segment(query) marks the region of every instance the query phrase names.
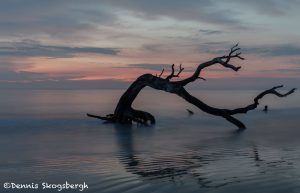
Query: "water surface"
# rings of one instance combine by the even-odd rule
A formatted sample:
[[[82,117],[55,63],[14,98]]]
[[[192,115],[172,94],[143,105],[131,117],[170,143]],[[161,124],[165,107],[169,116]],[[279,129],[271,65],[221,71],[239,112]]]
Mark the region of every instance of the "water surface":
[[[154,127],[126,126],[114,124],[104,124],[99,120],[89,118],[85,116],[86,112],[104,115],[113,111],[118,99],[123,91],[119,90],[37,91],[17,91],[11,90],[1,92],[0,101],[0,182],[33,183],[40,183],[44,181],[51,183],[62,183],[66,181],[73,183],[80,183],[84,181],[90,186],[85,192],[109,193],[160,192],[263,192],[300,192],[300,154],[299,129],[300,95],[296,93],[287,98],[277,98],[273,96],[268,96],[261,101],[261,105],[269,105],[270,111],[266,113],[262,112],[262,107],[245,115],[237,115],[249,128],[243,132],[237,132],[235,127],[221,118],[205,114],[176,96],[158,91],[149,90],[143,91],[134,104],[136,108],[151,112],[157,119],[157,123]],[[231,108],[247,105],[259,91],[191,91],[194,95],[215,106]],[[190,117],[185,108],[192,109],[196,113]],[[25,189],[23,192],[34,192]],[[1,191],[14,192],[2,189]]]

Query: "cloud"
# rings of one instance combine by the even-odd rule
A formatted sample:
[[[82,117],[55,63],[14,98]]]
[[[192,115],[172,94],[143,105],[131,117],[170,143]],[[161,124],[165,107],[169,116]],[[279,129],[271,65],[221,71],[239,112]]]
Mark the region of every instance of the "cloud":
[[[271,49],[267,49],[265,53],[269,54],[267,55],[278,56],[285,56],[300,55],[300,47],[299,47],[295,45],[278,45],[280,46],[276,46],[269,48]]]
[[[228,53],[229,49],[234,45],[234,43],[225,41],[217,41],[213,42],[206,42],[199,44],[201,45],[196,46],[196,51],[202,53],[219,54],[223,54]]]
[[[300,58],[298,59],[291,59],[290,62],[292,64],[300,65]]]
[[[296,56],[300,55],[300,45],[294,44],[278,44],[276,45],[269,45],[255,46],[255,47],[245,45],[241,46],[241,52],[244,54],[254,54],[262,56],[268,56],[273,57],[278,56],[276,57],[285,56]],[[235,44],[229,42],[223,41],[219,41],[221,42],[205,42],[198,46],[196,46],[196,51],[202,53],[220,54],[224,54],[228,53],[230,47],[231,47]]]
[[[75,78],[80,78],[83,76],[73,75],[66,75],[53,77],[51,76],[47,73],[43,73],[26,71],[1,71],[0,74],[0,82],[27,82],[46,81],[58,81],[67,80]]]
[[[291,9],[295,8],[300,6],[300,2],[297,0],[281,1],[283,0],[253,0],[249,1],[233,0],[229,0],[234,4],[238,4],[244,7],[251,8],[255,10],[259,13],[264,15],[275,16],[280,16],[289,13]]]
[[[151,70],[160,71],[163,69],[171,69],[172,64],[149,64],[146,63],[142,64],[129,64],[124,68],[139,68]]]
[[[115,48],[111,48],[89,47],[75,47],[61,46],[43,45],[38,42],[29,40],[25,40],[27,41],[17,42],[2,42],[0,48],[0,56],[13,56],[36,57],[40,57],[42,56],[60,58],[72,57],[77,54],[96,54],[117,55],[120,51],[121,50]]]
[[[75,0],[70,3],[70,1],[62,0],[61,1],[55,0],[48,1],[40,0],[12,0],[8,1],[0,1],[0,35],[8,37],[22,36],[37,37],[41,36],[44,37],[46,36],[60,40],[89,38],[90,34],[98,32],[98,25],[112,25],[117,19],[115,13],[106,8],[104,8],[97,3],[90,3],[88,4],[84,2]]]
[[[257,54],[265,56],[295,56],[300,55],[300,46],[296,45],[288,44],[285,44],[281,45],[274,45],[257,47],[253,47],[243,48],[243,53],[253,54]]]
[[[115,27],[119,29],[127,25],[132,23],[126,19],[129,15],[137,17],[146,23],[149,20],[156,20],[165,17],[172,18],[180,22],[191,21],[201,23],[206,23],[221,26],[225,28],[237,27],[240,28],[247,28],[251,22],[247,19],[242,20],[242,16],[246,9],[252,8],[250,14],[253,14],[253,9],[261,14],[270,14],[277,15],[282,12],[289,13],[292,8],[299,7],[299,1],[295,0],[284,1],[278,0],[266,0],[262,1],[258,0],[249,1],[237,0],[231,0],[224,2],[212,0],[187,0],[183,1],[177,0],[124,0],[120,1],[108,0],[89,0],[88,2],[79,0],[53,0],[49,1],[41,0],[11,0],[7,1],[0,1],[0,35],[12,37],[22,37],[26,36],[40,38],[46,37],[65,41],[67,39],[76,40],[86,38],[91,38],[97,34],[100,34],[102,27]],[[219,34],[218,30],[213,30],[202,33],[211,34]]]
[[[141,17],[149,20],[158,19],[162,17],[167,17],[183,21],[190,21],[203,22],[207,23],[220,25],[225,26],[246,27],[236,18],[234,13],[232,10],[217,6],[214,0],[187,0],[183,1],[165,0],[151,0],[153,1],[145,0],[125,0],[119,1],[103,0],[104,3],[110,6],[131,11],[132,13]]]
[[[262,72],[273,72],[288,73],[298,73],[300,72],[300,68],[298,67],[292,67],[290,68],[280,68],[269,70],[262,70]]]
[[[224,31],[216,30],[202,29],[200,29],[199,32],[203,33],[201,34],[209,35],[213,35],[222,34],[223,32]]]
[[[158,53],[162,52],[164,45],[162,44],[146,44],[142,46],[142,49],[147,51],[154,52],[160,52]]]
[[[16,69],[18,66],[19,65],[11,61],[10,60],[12,59],[5,57],[1,57],[0,60],[0,72],[3,71],[8,71]]]
[[[0,81],[34,81],[43,79],[48,78],[48,74],[46,73],[40,73],[32,72],[22,71],[18,72],[12,71],[3,71],[1,72],[0,73]]]
[[[53,89],[61,89],[65,90],[80,89],[126,89],[129,85],[129,83],[124,81],[108,79],[106,80],[70,80],[65,79],[61,80],[47,80],[26,82],[19,81],[1,82],[0,87],[0,89]]]
[[[27,60],[26,57],[39,57],[60,58],[73,57],[80,54],[103,54],[111,56],[119,55],[109,62],[114,66],[122,64],[126,61],[128,65],[123,68],[135,68],[160,71],[164,68],[168,72],[171,68],[171,64],[152,64],[150,60],[154,58],[156,62],[159,57],[163,62],[171,59],[176,61],[197,60],[199,53],[209,53],[221,56],[227,53],[231,46],[240,40],[243,54],[254,54],[258,56],[298,56],[300,52],[300,45],[296,44],[298,38],[296,21],[299,16],[295,9],[300,6],[298,0],[283,1],[279,0],[255,0],[251,1],[237,0],[220,1],[214,0],[124,0],[91,0],[87,1],[77,0],[9,0],[0,2],[0,70],[8,74],[1,74],[5,80],[31,80],[38,81],[52,78],[46,71],[52,69],[57,72],[89,71],[97,67],[94,65],[88,66],[86,70],[80,67],[73,69],[76,65],[68,69],[65,60],[61,60],[63,66],[55,65],[51,66],[51,60],[39,65],[40,60]],[[28,66],[36,67],[44,64],[45,73],[37,74],[29,72],[14,72],[20,70],[36,69]],[[127,48],[121,55],[118,47]],[[114,76],[107,69],[106,77]],[[138,63],[138,61],[151,63],[128,64],[131,63]],[[69,75],[65,75],[62,79],[68,79]],[[277,63],[274,67],[280,68]],[[285,44],[275,44],[280,42]],[[210,69],[216,71],[220,69]],[[85,56],[82,60],[86,60]]]

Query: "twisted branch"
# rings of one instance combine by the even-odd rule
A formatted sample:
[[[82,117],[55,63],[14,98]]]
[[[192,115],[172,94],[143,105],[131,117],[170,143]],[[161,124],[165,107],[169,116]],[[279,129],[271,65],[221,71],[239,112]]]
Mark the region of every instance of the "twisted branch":
[[[144,87],[148,86],[158,90],[162,90],[167,92],[176,94],[205,112],[216,116],[220,116],[224,118],[241,129],[246,129],[245,125],[240,121],[231,115],[243,113],[247,113],[248,111],[256,109],[259,104],[259,100],[269,93],[279,97],[285,97],[295,92],[296,87],[285,93],[278,92],[277,89],[282,88],[282,85],[276,86],[261,93],[255,97],[253,103],[242,108],[230,109],[221,109],[210,106],[190,94],[184,87],[185,85],[198,79],[206,80],[200,76],[201,71],[205,68],[215,64],[219,64],[226,68],[229,68],[237,72],[241,67],[230,64],[231,59],[236,58],[241,60],[245,60],[241,55],[240,49],[237,44],[231,48],[228,54],[220,57],[217,57],[209,61],[199,64],[193,75],[185,79],[177,81],[170,81],[171,79],[180,75],[184,69],[180,63],[178,74],[175,74],[174,63],[172,66],[171,74],[164,79],[161,78],[164,72],[164,68],[158,77],[150,74],[146,74],[142,75],[136,79],[121,97],[113,114],[109,114],[104,117],[95,115],[87,114],[90,117],[101,119],[107,121],[125,123],[130,123],[135,122],[143,124],[148,124],[149,122],[154,125],[155,121],[154,116],[147,112],[133,109],[132,106],[133,102],[139,93]]]
[[[285,97],[295,92],[296,88],[294,88],[288,91],[287,93],[283,94],[279,93],[276,89],[281,88],[284,86],[282,85],[278,86],[276,86],[261,93],[254,98],[254,103],[242,108],[232,109],[234,110],[222,109],[225,111],[229,114],[232,115],[236,114],[247,113],[248,111],[253,110],[259,105],[259,100],[262,99],[265,95],[272,94],[279,97]]]
[[[259,94],[258,96],[254,98],[254,103],[242,108],[232,109],[234,110],[226,109],[221,109],[210,106],[206,104],[197,98],[188,93],[185,89],[181,89],[180,96],[190,103],[194,104],[196,106],[203,111],[210,114],[223,117],[224,118],[235,125],[240,129],[245,129],[246,127],[242,122],[232,116],[232,115],[236,114],[247,113],[248,111],[256,109],[259,104],[259,102],[258,101],[268,94],[273,94],[279,97],[285,97],[293,93],[297,89],[295,88],[291,89],[291,90],[284,94],[279,93],[276,89],[283,87],[283,85],[279,85],[281,86],[276,86]]]
[[[198,79],[199,79],[200,76],[201,71],[205,68],[206,68],[215,64],[221,64],[223,67],[232,69],[232,70],[237,71],[242,67],[238,66],[235,66],[229,63],[232,58],[237,58],[243,60],[245,59],[239,55],[241,55],[240,51],[239,53],[237,53],[235,52],[241,49],[237,46],[239,45],[237,43],[236,45],[232,47],[228,55],[222,56],[223,57],[218,57],[206,62],[199,64],[196,70],[193,75],[185,79],[179,81],[173,82],[176,84],[180,84],[178,85],[184,86]],[[200,78],[200,79],[204,79],[202,78]]]

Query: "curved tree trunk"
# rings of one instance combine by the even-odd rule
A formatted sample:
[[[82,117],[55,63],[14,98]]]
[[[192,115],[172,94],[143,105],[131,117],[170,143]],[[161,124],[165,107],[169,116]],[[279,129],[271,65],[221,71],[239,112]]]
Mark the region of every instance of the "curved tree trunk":
[[[205,112],[216,116],[220,116],[224,118],[241,129],[246,128],[244,124],[232,116],[233,114],[245,113],[256,108],[259,104],[259,100],[268,94],[273,94],[279,97],[283,97],[287,96],[295,91],[295,88],[284,94],[279,93],[275,90],[284,86],[277,86],[265,91],[261,93],[255,98],[253,103],[245,107],[229,110],[231,109],[221,109],[210,106],[190,94],[184,87],[185,85],[198,79],[206,79],[199,77],[201,70],[215,64],[219,64],[226,68],[229,68],[237,72],[242,67],[237,67],[233,65],[229,64],[230,59],[235,58],[243,60],[245,59],[240,56],[241,53],[235,53],[240,49],[237,44],[230,51],[229,55],[215,58],[205,63],[199,64],[193,75],[185,79],[177,81],[171,81],[172,78],[179,77],[180,73],[185,69],[180,66],[179,73],[174,74],[174,63],[172,66],[172,73],[165,78],[160,77],[163,76],[164,68],[159,76],[155,76],[150,74],[146,74],[142,75],[135,80],[121,97],[113,114],[109,114],[104,117],[88,114],[88,116],[108,121],[124,123],[130,123],[135,122],[143,124],[148,124],[149,122],[154,125],[155,121],[154,116],[147,112],[138,110],[132,108],[132,103],[143,88],[147,86],[159,90],[175,94],[189,102]]]

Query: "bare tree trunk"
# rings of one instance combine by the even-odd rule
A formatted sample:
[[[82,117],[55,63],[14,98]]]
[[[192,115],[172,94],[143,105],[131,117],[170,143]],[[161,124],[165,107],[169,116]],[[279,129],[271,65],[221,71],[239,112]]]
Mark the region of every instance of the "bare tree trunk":
[[[245,125],[240,121],[232,116],[233,114],[245,113],[256,108],[259,104],[259,100],[268,94],[273,94],[279,97],[285,97],[294,92],[295,88],[284,94],[280,94],[276,89],[283,87],[282,85],[274,87],[261,93],[255,98],[253,103],[245,107],[234,109],[221,109],[210,106],[193,96],[187,91],[185,90],[184,86],[198,79],[206,80],[200,76],[200,72],[205,68],[217,64],[219,64],[226,68],[229,68],[237,72],[242,67],[237,67],[229,63],[232,58],[237,58],[243,60],[245,59],[240,56],[242,53],[235,53],[240,50],[236,44],[230,51],[228,55],[218,57],[204,63],[199,64],[193,75],[185,79],[177,81],[171,81],[172,78],[179,77],[180,73],[184,70],[181,65],[177,74],[175,74],[174,63],[172,66],[172,73],[165,78],[160,77],[164,74],[164,68],[159,76],[155,76],[150,74],[146,74],[142,75],[135,80],[121,97],[113,114],[109,114],[104,117],[88,114],[88,116],[108,121],[124,123],[130,123],[135,122],[143,124],[154,124],[155,120],[154,116],[147,112],[138,110],[132,108],[132,103],[143,88],[147,86],[159,90],[175,94],[189,102],[205,112],[216,116],[220,116],[224,118],[241,129],[246,129]]]

